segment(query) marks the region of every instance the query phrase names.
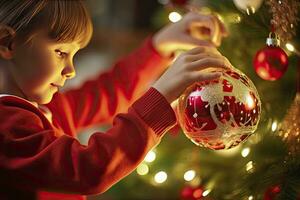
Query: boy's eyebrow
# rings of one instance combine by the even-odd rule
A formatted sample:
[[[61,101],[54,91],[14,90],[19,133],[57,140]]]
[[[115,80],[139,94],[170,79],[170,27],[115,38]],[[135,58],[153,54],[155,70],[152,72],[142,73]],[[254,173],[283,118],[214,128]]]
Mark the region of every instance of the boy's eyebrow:
[[[73,48],[70,44],[65,43],[61,43],[61,44],[56,45],[62,48],[68,50],[66,51],[74,52],[72,51],[76,52],[80,50],[81,49],[79,45],[75,45]]]

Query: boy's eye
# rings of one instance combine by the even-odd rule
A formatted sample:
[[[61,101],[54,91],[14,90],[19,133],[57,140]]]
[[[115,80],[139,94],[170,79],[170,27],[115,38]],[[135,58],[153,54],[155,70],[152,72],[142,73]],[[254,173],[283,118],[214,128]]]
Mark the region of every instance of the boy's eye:
[[[63,58],[67,56],[67,53],[65,52],[63,52],[59,50],[55,50],[56,54],[60,57]]]

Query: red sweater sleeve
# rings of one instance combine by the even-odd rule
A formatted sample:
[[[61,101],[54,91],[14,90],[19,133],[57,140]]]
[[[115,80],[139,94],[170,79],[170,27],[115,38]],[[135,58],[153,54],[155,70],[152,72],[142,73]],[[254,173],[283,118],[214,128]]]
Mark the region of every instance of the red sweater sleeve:
[[[170,58],[164,58],[159,55],[152,45],[152,38],[150,37],[145,40],[142,46],[129,55],[117,62],[110,71],[102,74],[95,80],[88,81],[79,88],[68,91],[63,94],[56,94],[51,102],[48,106],[55,117],[60,120],[62,116],[71,118],[70,125],[67,129],[70,134],[75,135],[80,128],[85,128],[88,126],[106,123],[110,123],[114,116],[118,113],[125,112],[131,103],[132,103],[147,90],[150,82],[155,80],[166,68],[170,62]],[[63,102],[69,102],[63,106],[58,104],[57,99],[61,100],[63,98]],[[63,95],[63,97],[56,97],[59,95]]]
[[[112,128],[104,133],[97,132],[93,134],[89,140],[88,145],[81,145],[75,138],[65,134],[60,134],[38,109],[29,103],[19,98],[8,96],[0,98],[0,185],[11,185],[25,188],[36,189],[43,189],[84,194],[92,194],[104,192],[111,186],[135,169],[137,165],[141,162],[147,152],[159,143],[163,133],[176,123],[175,115],[171,107],[163,96],[156,90],[152,88],[142,96],[129,107],[128,112],[123,114],[119,114],[114,118]],[[64,107],[66,102],[61,101],[60,104]]]

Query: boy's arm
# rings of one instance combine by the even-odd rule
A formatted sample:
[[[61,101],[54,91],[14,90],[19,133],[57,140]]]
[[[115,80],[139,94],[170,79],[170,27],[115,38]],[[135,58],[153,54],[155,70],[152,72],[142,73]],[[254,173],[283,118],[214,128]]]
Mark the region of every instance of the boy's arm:
[[[59,137],[54,136],[58,135],[49,122],[37,109],[28,103],[11,97],[2,97],[0,102],[0,187],[3,183],[7,186],[11,185],[31,189],[43,189],[84,194],[94,194],[104,192],[115,183],[133,171],[142,160],[148,151],[158,144],[164,133],[175,124],[176,120],[174,112],[164,97],[156,90],[151,88],[129,108],[128,113],[124,114],[118,114],[113,121],[113,127],[105,133],[96,132],[92,135],[87,146],[82,145],[74,138],[65,134]]]
[[[111,71],[102,74],[95,80],[87,81],[82,87],[68,91],[62,94],[56,94],[51,102],[48,106],[54,115],[59,115],[56,117],[59,117],[72,114],[74,130],[92,125],[96,125],[102,123],[111,123],[112,119],[117,113],[124,112],[128,109],[129,105],[145,92],[150,85],[151,81],[154,81],[165,69],[170,61],[170,58],[163,58],[154,48],[152,44],[152,38],[148,37],[141,47],[123,59],[119,60],[114,66]],[[57,113],[53,111],[58,104],[56,96],[58,96],[63,95],[73,113]]]

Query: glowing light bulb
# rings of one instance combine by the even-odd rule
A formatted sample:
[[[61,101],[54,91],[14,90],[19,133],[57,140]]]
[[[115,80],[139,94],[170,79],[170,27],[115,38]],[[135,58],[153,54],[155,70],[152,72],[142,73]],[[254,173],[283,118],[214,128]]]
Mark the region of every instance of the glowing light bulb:
[[[169,20],[174,23],[179,21],[180,19],[181,21],[182,16],[177,12],[173,11],[175,12],[171,12],[168,17],[169,17]]]
[[[144,159],[145,162],[153,162],[156,158],[156,153],[153,151],[149,151]]]
[[[285,44],[287,45],[285,45],[288,50],[292,52],[295,50],[294,46],[292,44],[288,43]]]
[[[167,173],[163,171],[159,171],[161,172],[156,173],[154,177],[155,182],[158,183],[162,183],[166,181],[167,179]]]
[[[142,164],[139,165],[136,170],[139,175],[144,175],[148,174],[149,170],[149,168],[147,164],[142,163]]]
[[[207,189],[209,190],[205,190],[202,195],[204,197],[208,195],[211,191],[212,190]]]
[[[194,170],[189,170],[185,172],[184,175],[184,180],[189,181],[193,180],[196,174]]]
[[[250,161],[246,164],[246,171],[249,171],[253,169],[253,163],[254,162]]]
[[[277,122],[275,120],[272,124],[271,129],[273,132],[276,131],[277,127]]]
[[[250,152],[250,148],[244,148],[241,153],[242,157],[247,157],[248,156]]]

